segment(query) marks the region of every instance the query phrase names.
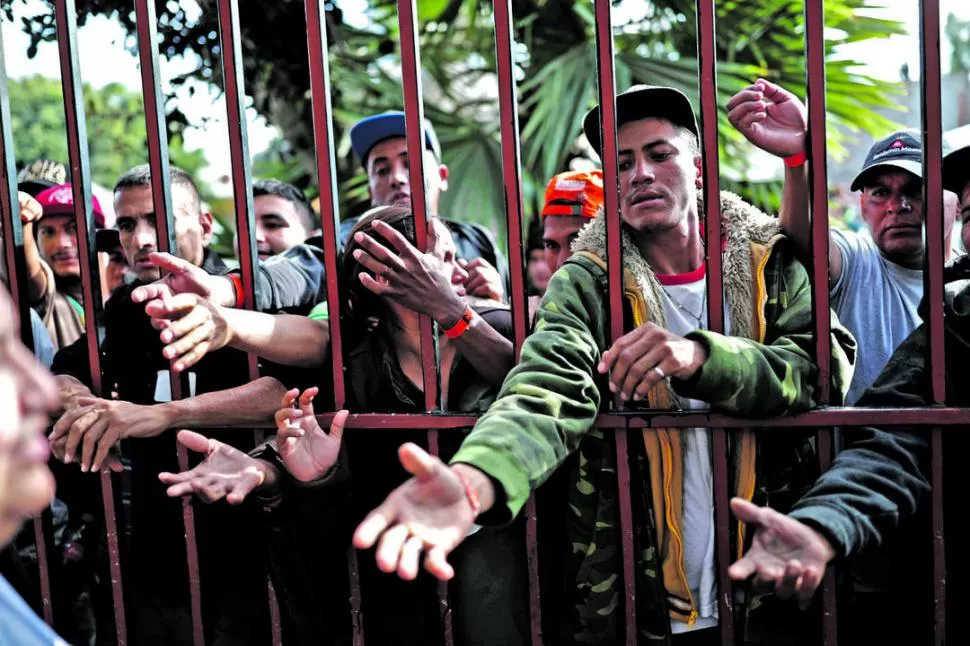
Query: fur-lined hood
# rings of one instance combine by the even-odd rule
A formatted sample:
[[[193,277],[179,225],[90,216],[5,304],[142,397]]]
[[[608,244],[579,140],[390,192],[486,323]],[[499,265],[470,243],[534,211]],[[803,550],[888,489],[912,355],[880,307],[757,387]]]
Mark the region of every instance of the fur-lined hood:
[[[747,314],[753,312],[754,270],[752,259],[752,244],[768,246],[777,239],[781,231],[777,218],[771,217],[731,192],[722,191],[720,195],[723,234],[726,238],[726,245],[722,257],[725,300],[731,312],[732,335],[756,339],[752,317]],[[659,297],[660,285],[649,265],[637,249],[630,234],[624,227],[622,245],[625,282],[632,280],[642,292],[653,321],[666,328],[666,316]],[[571,246],[573,253],[586,251],[606,259],[606,227],[605,214],[602,210],[600,215],[584,227]],[[698,190],[698,213],[704,214],[702,195]]]

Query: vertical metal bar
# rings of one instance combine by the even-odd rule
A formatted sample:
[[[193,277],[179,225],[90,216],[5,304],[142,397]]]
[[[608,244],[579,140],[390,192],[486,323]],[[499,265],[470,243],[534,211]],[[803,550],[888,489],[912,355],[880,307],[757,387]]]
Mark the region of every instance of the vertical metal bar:
[[[345,388],[340,320],[340,296],[338,292],[338,258],[337,232],[339,228],[339,212],[332,119],[333,112],[330,85],[329,55],[326,38],[324,9],[319,0],[306,0],[305,7],[306,11],[312,109],[320,204],[327,286],[331,351],[333,364],[335,407],[340,410],[345,404]]]
[[[157,248],[163,252],[172,252],[177,249],[175,237],[173,209],[171,195],[168,141],[163,101],[159,82],[157,29],[154,0],[136,0],[136,23],[145,110],[148,152],[151,174],[152,198],[156,224]],[[186,549],[194,643],[200,646],[204,643],[201,609],[201,591],[193,506],[187,496],[181,500],[186,542]],[[183,399],[184,380],[177,374],[171,371],[170,376],[172,399]],[[176,444],[179,468],[182,472],[189,468],[188,453],[183,446]]]
[[[721,253],[722,243],[719,179],[715,21],[714,0],[697,0],[698,59],[700,84],[701,148],[703,155],[703,184],[708,306],[708,329],[715,332],[724,332]],[[722,644],[728,646],[734,643],[734,623],[731,580],[727,573],[731,558],[730,544],[729,479],[727,462],[728,444],[725,429],[712,429],[712,448],[714,468],[714,490],[716,537],[715,551],[718,566],[719,616]]]
[[[19,282],[27,279],[23,249],[22,224],[19,215],[19,203],[16,184],[15,163],[8,90],[2,39],[0,36],[0,132],[0,193],[0,232],[5,232],[3,253],[5,258],[10,294],[19,319],[22,340],[29,349],[34,350],[29,300],[26,290]],[[48,625],[53,625],[53,615],[43,516],[33,518],[33,526],[38,559],[39,579],[44,619]]]
[[[610,0],[595,0],[595,15],[598,85],[601,125],[601,152],[604,176],[604,198],[607,228],[607,266],[609,287],[610,329],[610,343],[614,343],[624,334],[624,313],[623,309],[621,223],[619,209],[619,185],[617,157],[617,126],[615,74],[613,48],[612,6]],[[627,436],[627,428],[623,427],[615,430],[618,489],[620,504],[621,547],[623,567],[625,626],[625,643],[636,643],[637,628],[636,623],[633,528]],[[613,403],[617,408],[622,405],[618,396]]]
[[[943,223],[941,161],[942,157],[941,100],[940,15],[940,0],[922,0],[920,22],[921,46],[921,72],[924,211],[926,220],[925,285],[924,293],[929,306],[926,322],[930,336],[929,359],[933,400],[936,404],[944,403],[946,394],[945,371],[945,334],[943,308],[943,264],[945,256]],[[942,476],[943,462],[941,429],[936,428],[931,431],[932,488],[931,492],[934,560],[935,643],[939,645],[946,642],[946,576]]]
[[[526,300],[522,238],[522,216],[521,168],[517,94],[514,72],[513,38],[513,13],[511,0],[496,0],[494,4],[496,51],[499,93],[500,120],[502,143],[504,190],[507,224],[508,254],[511,277],[514,356],[517,363],[527,332],[528,305]],[[530,496],[526,506],[526,548],[528,563],[530,602],[530,633],[533,646],[540,646],[542,642],[542,631],[537,539],[537,518],[535,498]]]
[[[339,229],[339,211],[332,118],[333,111],[330,87],[329,53],[326,36],[324,7],[318,0],[305,0],[309,61],[311,97],[318,180],[320,212],[327,285],[327,293],[335,407],[339,410],[345,406],[345,385],[341,328],[337,237]],[[363,624],[361,620],[361,601],[359,573],[356,550],[351,547],[347,552],[353,638],[354,646],[364,646]]]
[[[234,208],[243,294],[243,308],[255,311],[259,286],[255,280],[256,256],[255,235],[255,218],[253,204],[252,181],[248,140],[240,31],[240,19],[237,0],[220,0],[218,10],[221,61],[226,102],[232,173]],[[267,574],[267,587],[270,616],[271,639],[274,646],[282,645],[282,637],[278,601],[272,581]],[[260,376],[258,358],[255,353],[247,353],[249,380],[257,380]]]
[[[823,405],[830,403],[831,318],[829,284],[829,240],[826,131],[826,97],[824,23],[824,2],[806,2],[804,6],[806,66],[807,70],[808,134],[808,146],[810,197],[812,220],[811,252],[812,260],[812,313],[814,324],[815,358],[818,374],[816,402]],[[834,567],[830,567],[826,573],[822,592],[823,606],[823,644],[829,646],[837,643],[836,587]],[[820,471],[828,470],[831,462],[833,437],[832,429],[818,429],[817,448]]]
[[[85,316],[85,329],[93,394],[102,395],[102,376],[100,360],[98,325],[103,319],[97,255],[91,251],[96,248],[94,215],[91,208],[92,200],[84,108],[78,56],[76,9],[74,0],[57,0],[54,6],[65,111],[65,116],[79,256],[87,261],[80,263]],[[127,644],[127,637],[119,547],[111,470],[103,469],[100,475],[109,552],[109,564],[115,613],[116,633],[119,646]]]
[[[403,87],[409,168],[409,181],[417,247],[422,251],[428,250],[428,219],[430,215],[427,209],[424,178],[425,174],[425,154],[424,113],[418,33],[418,21],[415,0],[398,0],[398,10]],[[439,394],[436,355],[436,343],[433,323],[427,316],[421,315],[419,321],[425,404],[427,410],[447,407],[447,402],[438,402]],[[440,583],[438,591],[438,596],[444,628],[445,643],[449,646],[453,643],[450,610],[446,583]],[[439,454],[438,431],[428,431],[429,450],[434,456]]]

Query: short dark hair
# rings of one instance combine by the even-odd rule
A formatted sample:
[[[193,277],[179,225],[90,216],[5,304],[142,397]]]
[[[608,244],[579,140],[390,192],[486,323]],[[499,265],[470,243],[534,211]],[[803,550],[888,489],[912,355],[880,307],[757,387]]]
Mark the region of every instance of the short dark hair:
[[[253,198],[267,195],[279,197],[292,203],[298,214],[308,234],[316,228],[314,213],[310,204],[303,192],[291,184],[274,179],[260,179],[253,182]]]
[[[147,163],[132,168],[124,172],[117,180],[113,190],[114,195],[125,189],[136,187],[151,186],[151,167]],[[192,201],[193,210],[197,212],[201,210],[201,200],[197,186],[191,175],[182,169],[170,164],[169,169],[169,182],[171,187],[181,186],[189,191]]]

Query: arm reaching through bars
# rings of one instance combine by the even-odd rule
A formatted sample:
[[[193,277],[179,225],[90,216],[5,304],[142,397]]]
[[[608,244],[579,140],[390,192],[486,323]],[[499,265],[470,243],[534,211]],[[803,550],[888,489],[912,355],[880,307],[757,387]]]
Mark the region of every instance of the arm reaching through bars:
[[[727,104],[728,116],[733,126],[754,145],[771,154],[788,159],[804,155],[807,138],[807,109],[796,96],[782,87],[760,78],[757,82],[734,95]],[[785,182],[780,213],[780,225],[793,241],[803,259],[810,258],[812,231],[810,212],[807,162],[797,163],[793,161],[791,166],[786,162]],[[838,247],[829,239],[830,272],[830,285],[835,285],[841,273],[841,257]]]

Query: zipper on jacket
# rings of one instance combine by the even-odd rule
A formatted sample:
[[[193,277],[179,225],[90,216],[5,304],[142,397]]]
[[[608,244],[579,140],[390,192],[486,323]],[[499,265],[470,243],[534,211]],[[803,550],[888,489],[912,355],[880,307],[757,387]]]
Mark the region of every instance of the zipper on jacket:
[[[672,451],[666,430],[657,430],[663,454],[664,464],[664,482],[665,514],[668,528],[677,546],[677,572],[686,590],[690,607],[687,622],[688,627],[694,625],[699,615],[693,597],[686,574],[683,558],[684,549],[682,536],[679,525],[673,516],[671,492],[672,474],[668,467],[672,460]]]

